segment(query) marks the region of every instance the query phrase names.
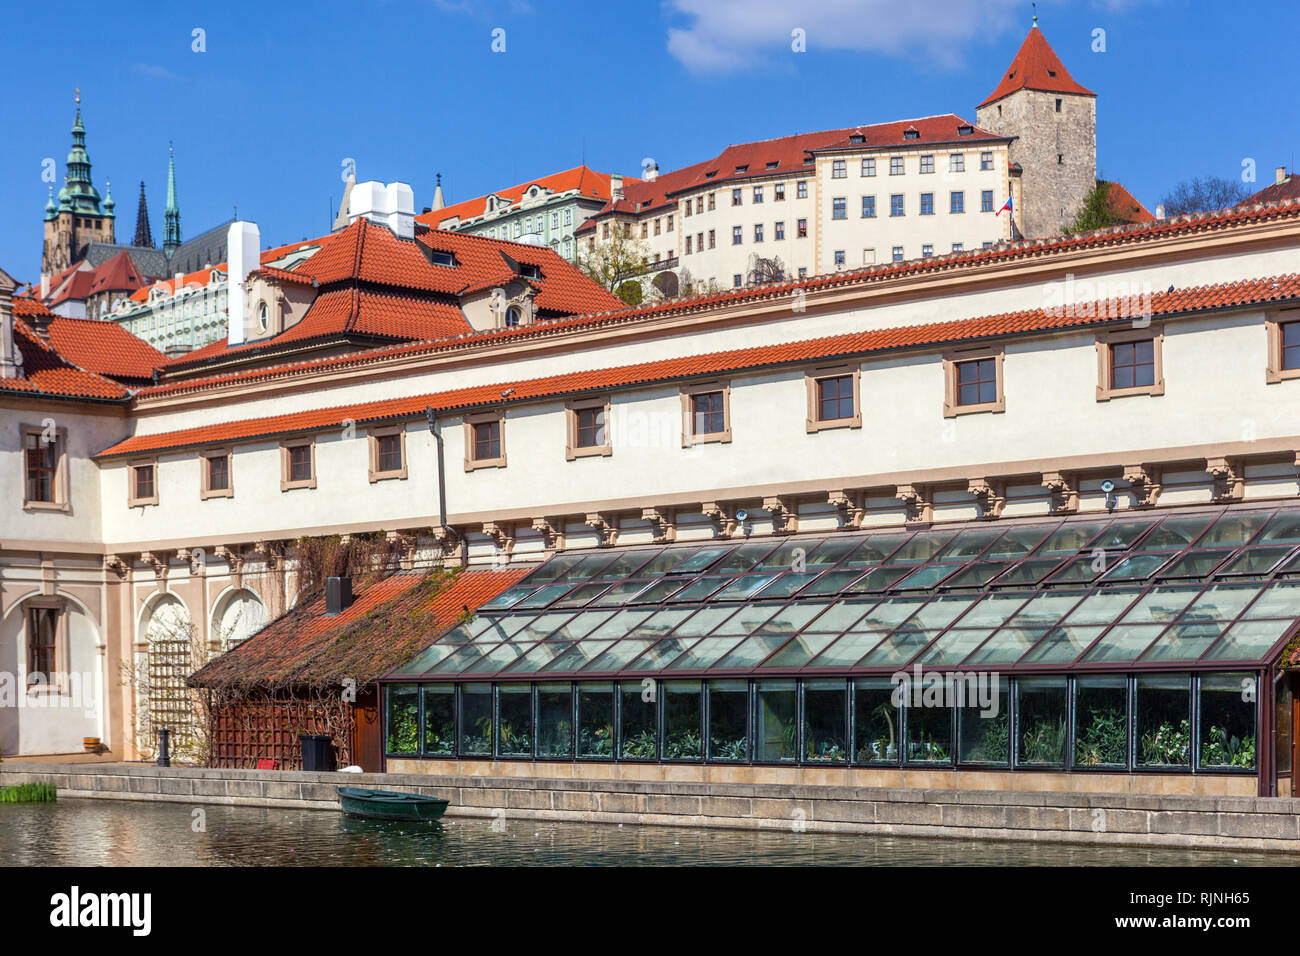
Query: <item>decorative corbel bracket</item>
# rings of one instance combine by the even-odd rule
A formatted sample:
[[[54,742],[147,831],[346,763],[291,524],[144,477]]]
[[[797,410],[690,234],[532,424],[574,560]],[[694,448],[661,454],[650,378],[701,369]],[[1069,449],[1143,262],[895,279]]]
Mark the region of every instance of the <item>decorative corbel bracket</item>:
[[[563,520],[559,518],[546,518],[534,518],[531,525],[532,529],[541,535],[545,550],[558,552],[566,549],[566,543]]]
[[[739,523],[734,516],[734,509],[729,508],[718,502],[704,502],[701,508],[702,513],[711,520],[714,527],[715,535],[720,538],[729,538],[734,535]]]
[[[130,569],[130,564],[119,555],[115,554],[110,554],[105,556],[104,563],[104,567],[106,571],[114,573],[120,578],[124,579]]]
[[[1239,459],[1231,457],[1207,458],[1205,471],[1212,476],[1214,484],[1212,500],[1216,502],[1222,502],[1239,500],[1243,497],[1244,483],[1244,470]]]
[[[603,513],[589,513],[585,516],[584,524],[597,532],[599,539],[599,547],[611,547],[618,543],[619,529],[617,525],[617,519]]]
[[[1049,508],[1050,512],[1055,514],[1072,513],[1078,511],[1079,501],[1077,478],[1073,473],[1059,472],[1043,472],[1041,478],[1041,486],[1046,489],[1050,497]]]
[[[645,508],[642,512],[642,519],[650,522],[654,536],[653,541],[657,544],[671,543],[676,540],[676,530],[675,513],[669,509],[661,508]]]
[[[142,552],[139,556],[140,561],[151,566],[154,572],[157,583],[160,587],[165,585],[169,570],[169,552]]]
[[[513,525],[495,522],[485,522],[482,526],[482,533],[492,540],[497,557],[503,564],[508,560],[515,543],[515,529]]]
[[[1138,464],[1127,466],[1123,469],[1123,480],[1129,483],[1135,506],[1139,508],[1151,508],[1157,504],[1162,488],[1162,475],[1159,467]]]
[[[1001,517],[1006,503],[1006,480],[985,477],[972,480],[968,483],[968,492],[975,496],[983,518],[993,520]]]
[[[401,571],[409,571],[414,569],[418,540],[417,536],[399,531],[388,531],[385,536],[388,543],[397,553],[398,565]]]
[[[773,524],[773,532],[777,534],[790,534],[798,531],[798,514],[797,505],[793,499],[786,496],[764,497],[762,504],[764,509],[770,513]]]
[[[931,489],[925,485],[897,485],[895,497],[903,503],[905,510],[905,522],[910,523],[920,523],[932,521],[933,511]]]
[[[217,546],[213,552],[215,556],[226,561],[231,575],[239,577],[242,573],[244,558],[240,551],[224,546]]]
[[[263,540],[255,543],[253,552],[263,555],[267,571],[274,570],[281,567],[285,553],[285,547],[283,541]]]
[[[859,491],[850,492],[842,489],[838,489],[829,491],[828,498],[828,503],[837,510],[840,530],[856,530],[860,528],[865,514],[864,493]]]
[[[450,557],[459,551],[463,542],[463,537],[453,526],[435,525],[430,528],[430,535],[435,546],[439,551],[442,557]]]

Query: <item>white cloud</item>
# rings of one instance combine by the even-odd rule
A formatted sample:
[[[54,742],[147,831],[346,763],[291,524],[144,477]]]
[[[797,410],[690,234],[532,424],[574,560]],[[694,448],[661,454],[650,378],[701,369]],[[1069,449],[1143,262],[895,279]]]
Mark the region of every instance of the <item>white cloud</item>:
[[[691,70],[725,72],[762,64],[766,55],[791,55],[792,30],[804,30],[808,57],[820,50],[853,51],[920,58],[946,68],[962,64],[966,45],[997,37],[1018,24],[1027,30],[1031,21],[1023,0],[936,0],[924,3],[887,0],[719,0],[666,0],[667,11],[687,19],[687,24],[668,29],[668,51]]]
[[[138,62],[131,65],[131,70],[138,74],[155,79],[173,80],[178,79],[177,75],[162,66]]]

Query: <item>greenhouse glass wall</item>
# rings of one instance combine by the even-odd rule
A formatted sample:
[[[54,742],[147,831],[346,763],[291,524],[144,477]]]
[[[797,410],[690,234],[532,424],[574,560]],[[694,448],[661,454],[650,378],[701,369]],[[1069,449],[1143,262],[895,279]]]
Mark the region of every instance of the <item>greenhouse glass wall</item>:
[[[1300,507],[1231,507],[1012,521],[920,529],[797,535],[558,553],[384,679],[386,752],[390,759],[458,759],[983,770],[1258,776],[1260,792],[1289,781],[1294,733],[1291,675],[1282,665],[1300,614]]]

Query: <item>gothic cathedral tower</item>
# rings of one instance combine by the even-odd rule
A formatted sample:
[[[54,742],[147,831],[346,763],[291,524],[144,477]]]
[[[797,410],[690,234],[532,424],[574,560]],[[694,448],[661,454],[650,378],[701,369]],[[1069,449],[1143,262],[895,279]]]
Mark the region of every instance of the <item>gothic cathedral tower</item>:
[[[80,112],[79,89],[76,95],[77,110],[72,133],[72,146],[67,157],[64,185],[55,198],[52,192],[45,208],[44,239],[41,271],[43,276],[57,274],[78,261],[83,247],[92,242],[115,243],[115,217],[111,196],[102,202],[91,180],[91,165],[85,146],[85,131]]]
[[[1020,167],[1019,191],[1014,208],[1015,223],[1026,239],[1060,234],[1096,182],[1096,94],[1074,81],[1038,28],[1036,15],[1031,30],[995,90],[976,108],[977,125],[1000,135],[1017,137],[1010,145],[1009,162]]]

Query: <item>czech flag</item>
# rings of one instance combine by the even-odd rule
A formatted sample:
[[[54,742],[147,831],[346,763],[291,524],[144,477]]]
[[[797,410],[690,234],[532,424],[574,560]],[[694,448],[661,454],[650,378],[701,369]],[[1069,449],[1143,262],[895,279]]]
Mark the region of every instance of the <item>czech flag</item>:
[[[995,214],[995,216],[1000,215],[1003,210],[1010,212],[1008,213],[1013,213],[1012,197],[1009,195],[1005,203],[999,208]]]

